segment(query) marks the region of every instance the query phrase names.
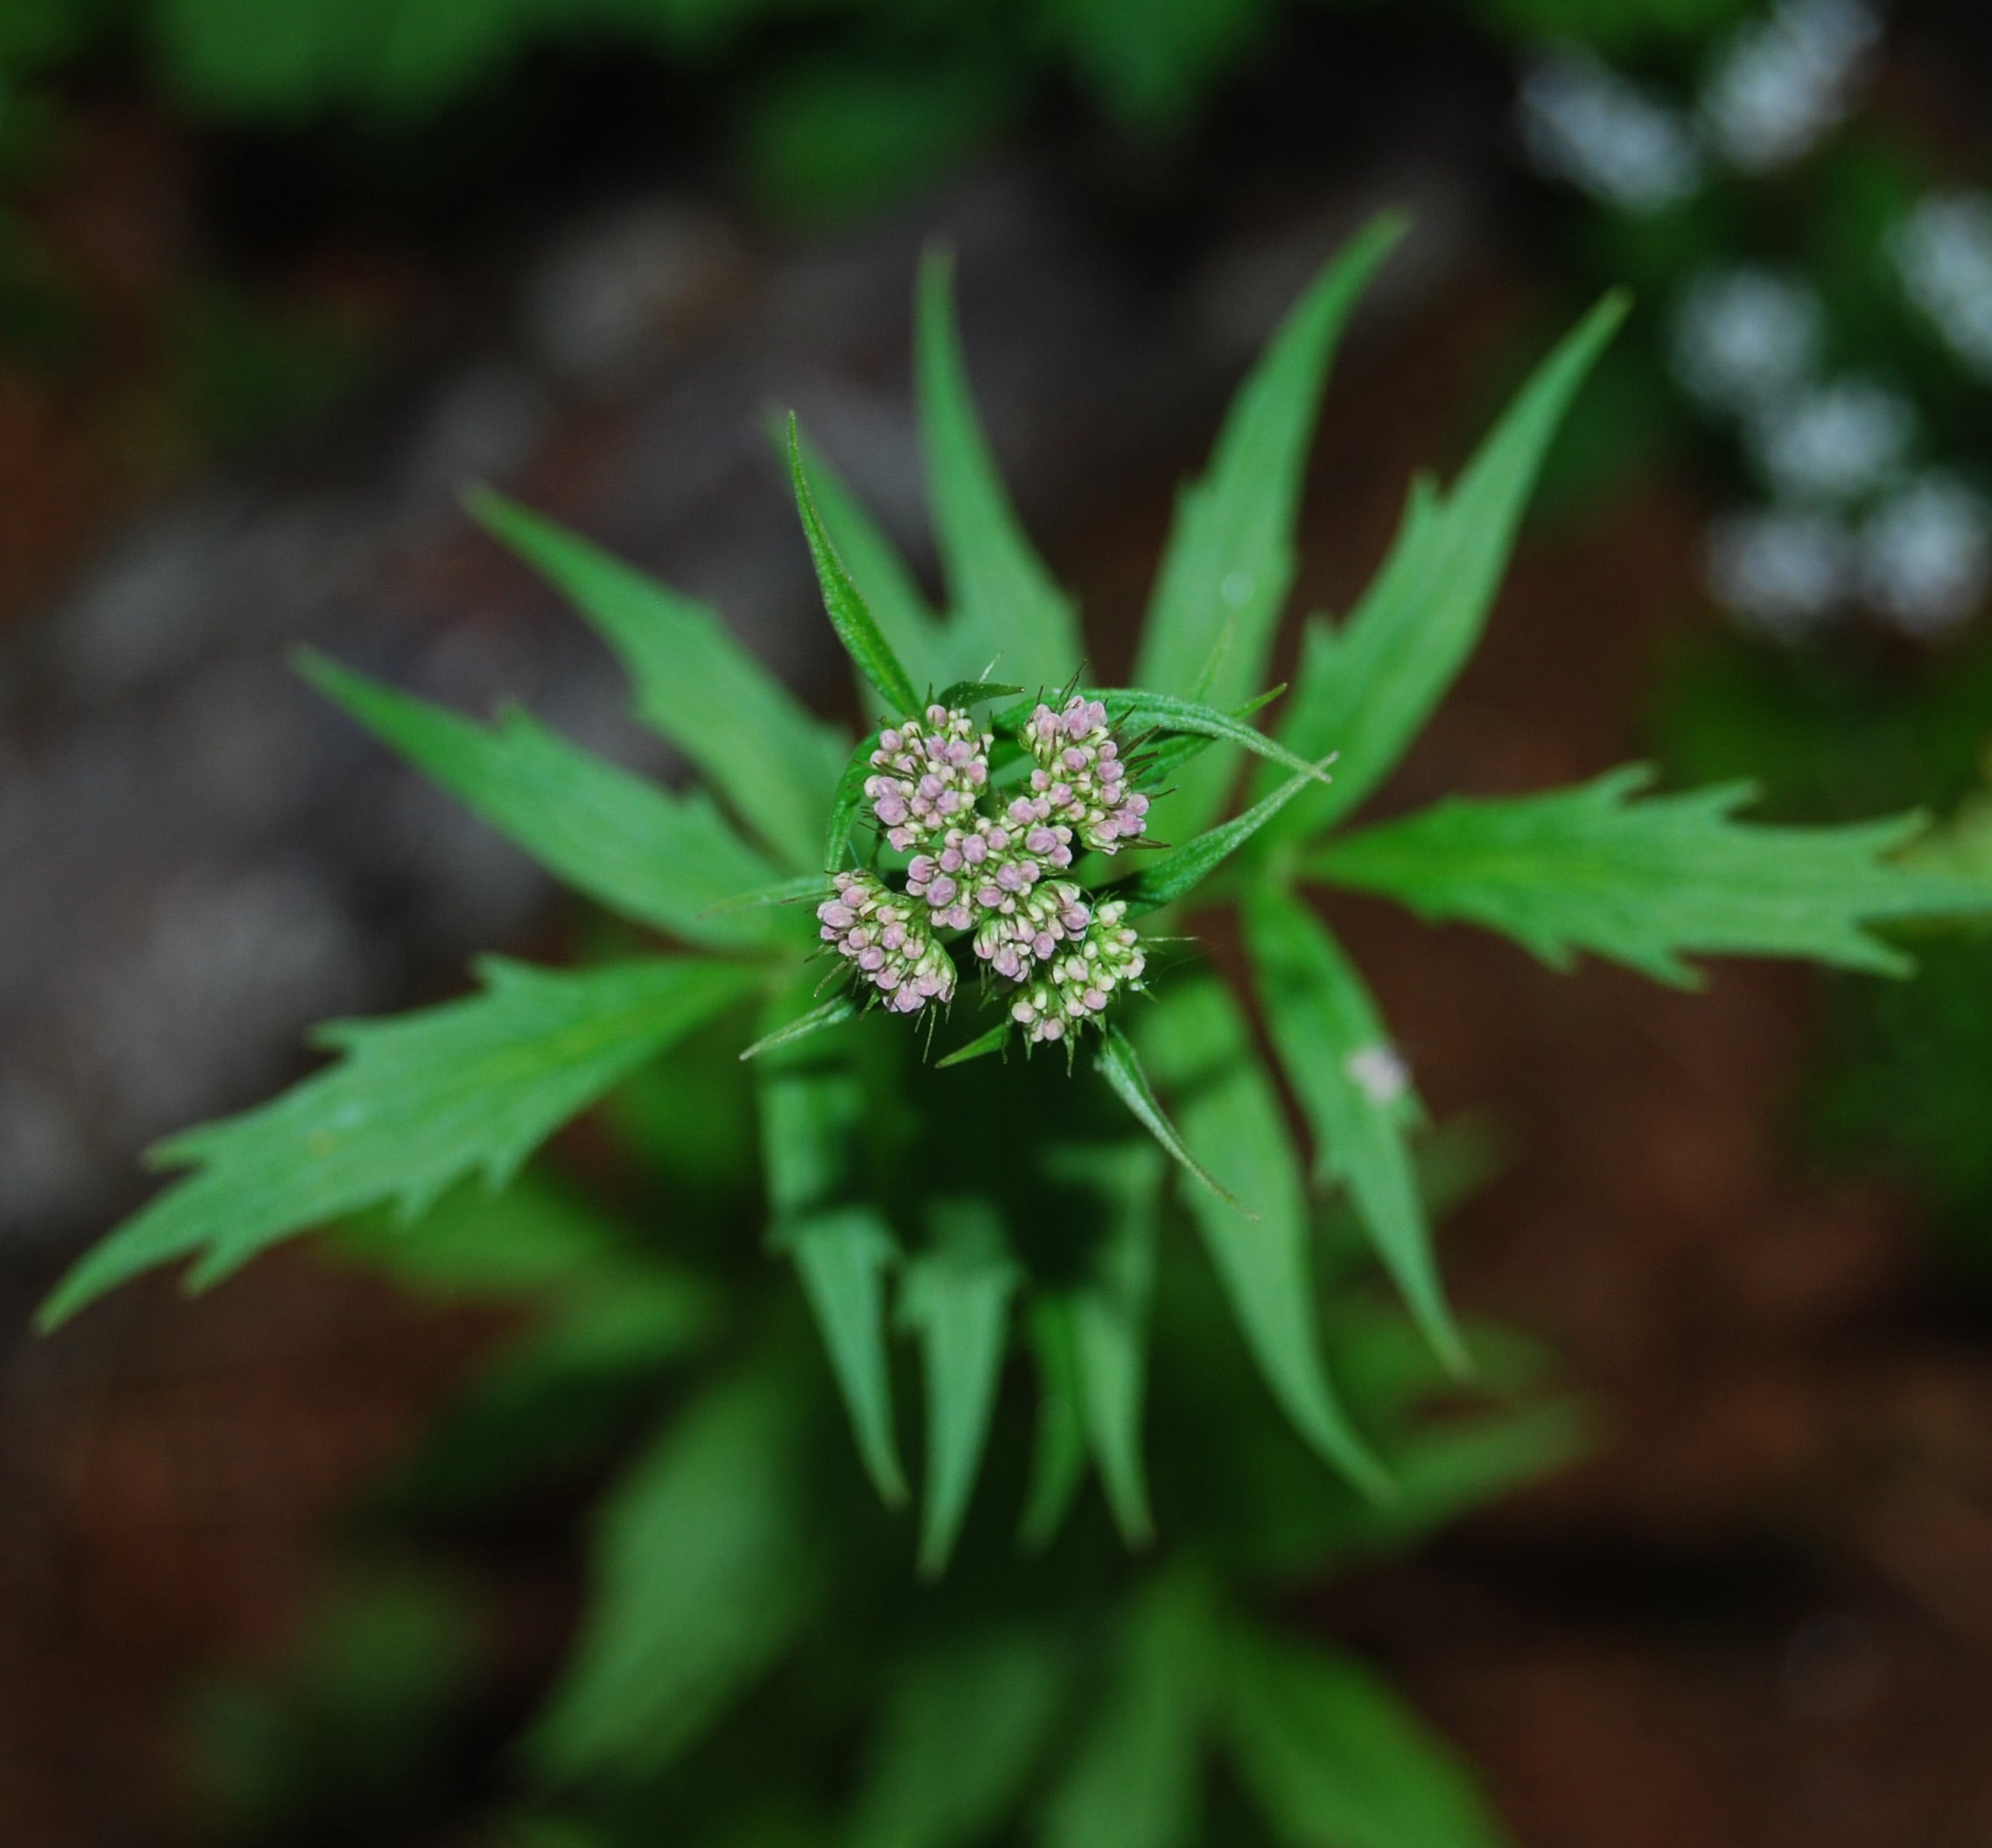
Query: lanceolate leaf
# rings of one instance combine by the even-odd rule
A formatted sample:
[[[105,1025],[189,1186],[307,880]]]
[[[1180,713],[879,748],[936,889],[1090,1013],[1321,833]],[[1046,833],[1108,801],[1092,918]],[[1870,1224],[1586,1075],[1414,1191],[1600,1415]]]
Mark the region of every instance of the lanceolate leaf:
[[[828,1030],[856,1018],[859,1011],[856,1004],[848,997],[837,997],[756,1040],[739,1054],[740,1060],[747,1061]]]
[[[283,1237],[391,1200],[414,1218],[458,1180],[480,1173],[490,1186],[503,1186],[533,1149],[633,1069],[740,999],[758,978],[752,971],[719,963],[656,959],[560,974],[493,959],[484,963],[485,993],[394,1018],[323,1028],[318,1040],[346,1055],[338,1064],[255,1110],[182,1134],[157,1151],[161,1163],[194,1168],[80,1260],[42,1310],[45,1326],[142,1271],[199,1254],[193,1285],[208,1285]]]
[[[1269,886],[1248,898],[1245,909],[1248,942],[1269,1029],[1316,1139],[1318,1169],[1346,1186],[1366,1233],[1433,1346],[1457,1373],[1465,1369],[1465,1354],[1443,1296],[1405,1131],[1416,1112],[1415,1101],[1399,1078],[1382,1021],[1358,973],[1318,917],[1290,895]]]
[[[936,251],[924,262],[919,280],[916,374],[932,514],[956,620],[965,631],[963,645],[983,650],[982,668],[994,660],[1003,675],[1026,684],[1061,685],[1080,662],[1080,641],[1073,606],[1033,550],[1012,508],[975,410],[954,319],[951,260]]]
[[[1038,1408],[1030,1483],[1018,1531],[1018,1544],[1030,1552],[1042,1550],[1057,1537],[1084,1482],[1087,1452],[1087,1434],[1081,1406],[1073,1305],[1060,1294],[1046,1294],[1031,1302],[1029,1316],[1031,1345],[1037,1360]]]
[[[963,1636],[957,1632],[906,1665],[889,1695],[849,1834],[837,1838],[850,1848],[968,1848],[990,1840],[1024,1797],[1031,1774],[1065,1702],[1069,1660],[1056,1634],[1011,1621]]]
[[[843,868],[849,841],[865,802],[863,786],[872,773],[870,759],[878,744],[879,732],[875,731],[860,742],[847,761],[832,800],[824,846],[823,865],[832,874]]]
[[[737,836],[702,794],[677,796],[575,747],[515,710],[488,729],[420,699],[383,687],[319,657],[305,655],[301,670],[321,691],[570,886],[626,917],[697,943],[724,947],[779,941],[782,921],[765,910],[729,909],[730,901],[767,885],[776,871]]]
[[[1553,966],[1564,967],[1579,948],[1617,959],[1662,981],[1691,986],[1696,976],[1681,957],[1695,953],[1797,956],[1852,969],[1900,973],[1907,960],[1870,929],[1889,919],[1992,913],[1992,895],[1983,883],[1914,871],[1890,859],[1922,826],[1916,816],[1847,826],[1793,828],[1748,824],[1734,816],[1752,791],[1735,784],[1634,802],[1651,773],[1632,766],[1570,789],[1505,800],[1447,800],[1407,819],[1336,841],[1310,858],[1307,872],[1329,882],[1396,897],[1429,919],[1464,919],[1510,934]]]
[[[1183,980],[1148,1014],[1143,1040],[1160,1081],[1174,1100],[1185,1139],[1220,1179],[1260,1215],[1255,1225],[1199,1191],[1186,1199],[1248,1344],[1269,1385],[1297,1428],[1330,1461],[1370,1494],[1388,1492],[1381,1468],[1348,1420],[1330,1382],[1321,1356],[1309,1256],[1310,1222],[1299,1165],[1289,1141],[1280,1102],[1253,1049],[1244,1018],[1228,991],[1213,977]]]
[[[1288,1642],[1241,1625],[1233,1634],[1222,1713],[1230,1754],[1241,1782],[1278,1840],[1292,1848],[1499,1848],[1506,1838],[1450,1750],[1429,1732],[1380,1678],[1345,1656]]]
[[[904,1318],[919,1334],[922,1349],[927,1436],[919,1564],[923,1576],[936,1577],[945,1571],[967,1509],[986,1446],[1001,1374],[1009,1302],[1017,1281],[992,1205],[982,1199],[934,1201],[928,1212],[936,1249],[908,1268],[902,1303]]]
[[[1163,735],[1143,749],[1140,783],[1144,789],[1154,790],[1170,787],[1177,768],[1210,749],[1218,739],[1209,735],[1178,733]],[[1234,709],[1229,718],[1241,721],[1285,693],[1283,683]],[[1307,767],[1297,758],[1291,767]],[[1258,751],[1259,746],[1248,744],[1248,748]],[[1290,755],[1276,745],[1283,756]],[[1280,760],[1269,756],[1269,762]]]
[[[1013,1022],[1005,1018],[969,1042],[935,1061],[935,1069],[947,1069],[1003,1050],[1013,1034]]]
[[[1187,1848],[1199,1838],[1198,1799],[1205,1712],[1218,1684],[1218,1637],[1202,1587],[1179,1572],[1154,1581],[1132,1603],[1118,1627],[1111,1681],[1085,1720],[1077,1751],[1052,1793],[1039,1840],[1042,1848]]]
[[[681,596],[563,528],[491,493],[479,493],[468,503],[479,520],[564,593],[619,656],[636,685],[638,715],[686,753],[738,813],[793,865],[816,865],[824,810],[846,751],[836,732],[814,720],[786,688],[746,651],[708,606]]]
[[[786,1249],[796,1265],[850,1418],[860,1455],[883,1499],[896,1507],[907,1493],[893,1423],[884,1302],[884,1275],[898,1256],[889,1227],[874,1207],[851,1198],[865,1096],[850,1057],[849,1036],[831,1031],[798,1040],[792,1018],[767,1037],[777,1043],[758,1065],[763,1151],[777,1248]],[[779,1004],[775,1018],[791,1017],[807,992],[800,990]],[[800,1014],[800,1022],[813,1019],[821,1009]]]
[[[1141,915],[1187,895],[1285,807],[1308,784],[1308,776],[1296,776],[1248,810],[1163,857],[1115,892],[1127,902],[1129,915]]]
[[[903,1506],[908,1496],[893,1426],[885,1323],[884,1275],[898,1256],[889,1228],[875,1208],[854,1203],[802,1220],[785,1238],[828,1348],[868,1473],[888,1506]]]
[[[1120,1027],[1108,1026],[1095,1062],[1110,1088],[1166,1153],[1213,1196],[1248,1220],[1257,1215],[1214,1179],[1192,1154],[1155,1096],[1135,1048]]]
[[[958,670],[959,643],[930,608],[912,573],[891,541],[816,448],[805,437],[801,441],[802,461],[828,542],[843,562],[880,632],[917,688],[940,684]]]
[[[798,1494],[807,1477],[797,1409],[780,1378],[765,1370],[737,1376],[709,1390],[617,1484],[597,1518],[592,1600],[567,1669],[528,1740],[530,1755],[555,1781],[637,1779],[655,1774],[716,1721],[789,1645],[819,1598],[829,1569],[820,1526]]]
[[[877,690],[890,716],[907,717],[919,710],[920,698],[906,669],[895,654],[828,535],[804,472],[796,423],[792,415],[789,428],[790,463],[798,509],[829,620],[852,662]]]
[[[1352,309],[1375,270],[1402,234],[1404,221],[1394,216],[1376,220],[1329,264],[1293,310],[1236,396],[1206,476],[1185,491],[1152,599],[1134,678],[1143,686],[1227,707],[1255,692],[1259,683],[1295,569],[1294,536],[1310,438],[1331,354]],[[1184,774],[1178,793],[1166,806],[1169,827],[1188,832],[1206,824],[1223,796],[1227,766],[1214,760]]]
[[[1383,567],[1342,629],[1311,633],[1280,737],[1304,758],[1338,749],[1342,755],[1332,790],[1310,793],[1284,816],[1269,838],[1288,840],[1311,832],[1348,814],[1387,774],[1422,726],[1478,642],[1545,452],[1574,393],[1625,313],[1622,298],[1604,300],[1561,345],[1536,373],[1443,500],[1415,490],[1403,527]]]

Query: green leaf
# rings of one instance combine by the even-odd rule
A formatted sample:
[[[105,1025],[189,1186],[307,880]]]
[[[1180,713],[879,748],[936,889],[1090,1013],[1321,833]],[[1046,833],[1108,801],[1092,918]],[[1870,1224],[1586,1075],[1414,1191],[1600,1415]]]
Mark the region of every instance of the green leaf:
[[[908,1266],[901,1301],[902,1317],[920,1338],[926,1391],[926,1465],[919,1561],[922,1576],[937,1577],[945,1571],[963,1520],[986,1446],[1001,1376],[1009,1302],[1017,1281],[993,1205],[982,1198],[933,1201],[927,1212],[936,1248]]]
[[[339,1063],[255,1110],[182,1134],[156,1152],[161,1163],[195,1168],[86,1256],[64,1278],[40,1313],[50,1327],[108,1290],[152,1267],[200,1254],[192,1285],[204,1288],[284,1236],[392,1200],[412,1219],[460,1179],[480,1172],[493,1189],[503,1186],[540,1142],[633,1068],[738,1001],[758,979],[750,970],[687,960],[651,960],[560,974],[493,959],[484,963],[485,993],[395,1018],[322,1028],[318,1040],[346,1055]]]
[[[1084,1480],[1087,1451],[1087,1433],[1080,1408],[1073,1305],[1061,1295],[1044,1295],[1030,1305],[1029,1328],[1037,1359],[1039,1394],[1037,1427],[1030,1482],[1018,1533],[1019,1544],[1027,1551],[1040,1552],[1051,1544],[1066,1521]]]
[[[997,698],[1020,693],[1023,690],[1017,685],[982,680],[961,680],[949,684],[937,696],[938,703],[950,709],[967,708]]]
[[[1016,1808],[1065,1702],[1066,1654],[1054,1634],[1011,1623],[980,1634],[954,1635],[905,1664],[889,1694],[856,1803],[849,1848],[962,1848],[988,1840]]]
[[[1038,1838],[1041,1848],[1187,1848],[1197,1838],[1201,1726],[1214,1670],[1215,1640],[1206,1594],[1195,1582],[1176,1573],[1158,1579],[1133,1601],[1115,1628],[1112,1680],[1087,1717],[1075,1754],[1051,1793]]]
[[[1114,895],[1125,900],[1130,916],[1139,916],[1186,896],[1265,825],[1308,784],[1308,775],[1293,778],[1248,810],[1162,857],[1137,877],[1114,889]]]
[[[1006,1018],[979,1036],[935,1062],[935,1070],[947,1069],[1003,1050],[1012,1036],[1013,1022]]]
[[[836,1026],[857,1017],[858,1004],[848,997],[837,997],[754,1041],[737,1055],[743,1063]]]
[[[823,849],[823,864],[827,872],[834,874],[842,867],[849,838],[865,803],[864,785],[873,773],[870,759],[878,744],[880,732],[874,731],[860,742],[846,762],[833,797]]]
[[[877,622],[826,531],[804,471],[796,422],[792,413],[789,422],[789,460],[798,509],[828,618],[849,657],[881,697],[889,714],[899,717],[913,715],[922,704],[913,683]]]
[[[1090,1152],[1089,1172],[1108,1197],[1095,1275],[1072,1294],[1073,1336],[1081,1418],[1105,1494],[1123,1538],[1129,1546],[1145,1546],[1154,1536],[1141,1447],[1147,1326],[1158,1240],[1164,1162],[1155,1148],[1131,1144],[1119,1150]]]
[[[1415,737],[1477,644],[1508,560],[1521,515],[1548,445],[1572,396],[1627,311],[1624,298],[1612,295],[1590,313],[1540,368],[1472,459],[1451,494],[1442,500],[1422,483],[1415,486],[1403,524],[1387,561],[1342,629],[1311,628],[1280,737],[1296,752],[1310,758],[1337,748],[1342,755],[1332,790],[1308,793],[1268,838],[1288,841],[1317,831],[1346,815],[1382,780]]]
[[[1181,1168],[1220,1201],[1249,1221],[1258,1216],[1223,1186],[1194,1157],[1157,1099],[1132,1044],[1119,1026],[1108,1026],[1094,1062],[1111,1088],[1161,1147]]]
[[[1435,1350],[1457,1374],[1465,1371],[1465,1355],[1440,1281],[1405,1130],[1419,1113],[1408,1088],[1394,1097],[1362,1082],[1362,1059],[1390,1056],[1386,1026],[1358,973],[1322,922],[1305,906],[1270,886],[1251,895],[1245,906],[1247,940],[1269,1032],[1317,1143],[1317,1171],[1344,1184],[1353,1201],[1365,1230]]]
[[[828,542],[844,563],[877,628],[916,687],[938,685],[951,676],[961,648],[929,606],[908,565],[891,541],[815,446],[806,437],[801,439],[802,461]]]
[[[769,884],[775,869],[744,843],[702,794],[679,797],[570,745],[517,710],[488,728],[305,653],[299,668],[319,691],[577,892],[630,919],[700,944],[726,947],[767,942],[780,934],[765,913],[726,911],[730,901]]]
[[[737,640],[710,606],[678,594],[564,529],[488,491],[472,495],[469,508],[491,532],[555,584],[613,649],[635,682],[637,711],[643,721],[683,751],[765,841],[798,868],[815,865],[823,814],[846,752],[838,732],[819,723]]]
[[[1143,687],[1228,707],[1257,690],[1296,568],[1295,539],[1308,446],[1332,353],[1352,310],[1375,271],[1403,234],[1406,221],[1394,214],[1373,221],[1325,268],[1289,315],[1234,398],[1206,477],[1184,491],[1150,605],[1134,677]],[[1187,772],[1165,807],[1168,827],[1186,833],[1206,825],[1223,798],[1228,766],[1214,760]]]
[[[1278,688],[1246,703],[1229,714],[1201,703],[1136,689],[1085,689],[1085,696],[1105,704],[1111,725],[1125,733],[1150,733],[1163,738],[1184,737],[1197,738],[1199,750],[1213,742],[1230,743],[1325,785],[1332,781],[1324,766],[1297,757],[1283,745],[1242,721],[1279,695]],[[1016,732],[1030,716],[1038,702],[1030,699],[991,717],[989,726],[1000,735]],[[1143,783],[1154,783],[1153,768],[1144,771]],[[1178,752],[1174,760],[1180,763],[1188,753]]]
[[[704,915],[714,918],[737,912],[794,905],[824,897],[829,889],[823,873],[814,872],[738,895],[710,907]]]
[[[1290,1642],[1241,1625],[1234,1634],[1225,1684],[1223,1716],[1229,1750],[1241,1782],[1278,1839],[1294,1848],[1498,1848],[1506,1838],[1452,1751],[1430,1733],[1380,1679],[1346,1656]]]
[[[1164,729],[1143,752],[1139,781],[1143,789],[1154,790],[1165,787],[1171,775],[1184,763],[1192,760],[1220,740],[1209,733],[1168,733]],[[1269,761],[1278,761],[1292,754],[1250,727],[1242,727],[1249,738],[1234,737],[1230,739],[1269,758]],[[1238,706],[1227,718],[1240,722],[1283,696],[1287,690],[1283,683]],[[1262,740],[1280,755],[1275,758],[1249,740]],[[1293,759],[1292,767],[1307,767],[1303,760]]]
[[[1847,968],[1900,974],[1908,959],[1870,933],[1873,924],[1910,917],[1992,914],[1992,892],[1981,882],[1919,872],[1890,860],[1923,826],[1916,815],[1840,827],[1795,828],[1758,825],[1734,818],[1754,792],[1739,783],[1632,802],[1652,776],[1644,766],[1625,766],[1583,785],[1537,795],[1485,801],[1449,799],[1410,817],[1331,843],[1306,861],[1306,872],[1333,884],[1396,897],[1428,920],[1464,919],[1511,935],[1553,967],[1567,967],[1577,948],[1615,959],[1666,983],[1691,987],[1697,979],[1684,954],[1798,956]]]
[[[894,1430],[884,1306],[884,1274],[898,1256],[890,1228],[874,1206],[849,1199],[856,1175],[858,1133],[865,1109],[863,1088],[853,1062],[849,1035],[838,1033],[798,1044],[792,1030],[778,1028],[768,1037],[779,1044],[758,1066],[764,1159],[773,1221],[773,1242],[794,1260],[849,1415],[860,1456],[883,1500],[896,1508],[907,1494]],[[806,991],[798,989],[777,1005],[777,1018],[798,1006]]]
[[[1311,1222],[1299,1165],[1290,1145],[1279,1099],[1251,1044],[1244,1016],[1226,988],[1213,977],[1178,982],[1148,1015],[1143,1040],[1160,1081],[1173,1096],[1186,1140],[1218,1178],[1259,1213],[1259,1223],[1249,1225],[1200,1192],[1186,1200],[1263,1377],[1295,1426],[1320,1453],[1367,1493],[1382,1497],[1389,1489],[1382,1470],[1346,1417],[1330,1382],[1320,1351],[1309,1252]]]
[[[918,298],[916,378],[932,515],[947,581],[965,642],[1024,684],[1062,685],[1080,664],[1081,645],[1073,605],[1052,579],[1024,535],[1004,489],[972,400],[954,315],[951,258],[933,250],[922,264]]]
[[[821,1329],[868,1474],[888,1507],[903,1507],[909,1495],[894,1432],[885,1326],[884,1274],[898,1260],[898,1247],[883,1217],[869,1205],[848,1205],[804,1220],[782,1237],[799,1271],[812,1311]]]
[[[529,1754],[542,1771],[559,1781],[642,1778],[659,1771],[725,1712],[787,1648],[820,1598],[828,1571],[821,1528],[797,1497],[805,1460],[796,1409],[784,1383],[763,1369],[727,1378],[695,1404],[617,1483],[597,1517],[591,1600],[568,1665],[528,1739]]]

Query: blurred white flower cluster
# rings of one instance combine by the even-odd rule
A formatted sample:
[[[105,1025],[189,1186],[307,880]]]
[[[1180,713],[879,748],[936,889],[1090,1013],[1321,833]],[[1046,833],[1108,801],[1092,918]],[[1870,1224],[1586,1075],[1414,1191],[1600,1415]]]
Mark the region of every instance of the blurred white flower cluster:
[[[1748,262],[1695,273],[1674,303],[1668,362],[1678,383],[1704,414],[1730,428],[1765,499],[1717,521],[1709,536],[1707,574],[1713,594],[1748,625],[1790,640],[1859,607],[1915,637],[1934,637],[1968,620],[1992,592],[1992,503],[1956,472],[1933,465],[1918,403],[1886,379],[1834,365],[1825,304],[1803,277]],[[1676,102],[1586,55],[1555,55],[1525,74],[1517,106],[1521,140],[1536,170],[1618,211],[1645,216],[1688,203],[1720,172],[1748,181],[1793,166],[1814,150],[1853,110],[1879,38],[1880,18],[1867,0],[1776,0],[1763,17],[1736,30],[1714,54],[1691,97]],[[1992,194],[1951,194],[1926,199],[1896,228],[1880,260],[1958,359],[1975,376],[1992,383]]]

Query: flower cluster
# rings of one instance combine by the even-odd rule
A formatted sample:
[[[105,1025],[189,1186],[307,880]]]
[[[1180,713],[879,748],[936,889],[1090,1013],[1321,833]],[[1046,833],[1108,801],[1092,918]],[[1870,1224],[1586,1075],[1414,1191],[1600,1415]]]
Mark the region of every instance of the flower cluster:
[[[902,893],[870,872],[842,872],[817,912],[821,935],[901,1013],[953,998],[956,969],[937,933],[968,932],[968,948],[990,974],[1020,985],[1010,1012],[1033,1042],[1062,1038],[1102,1012],[1116,988],[1138,984],[1145,962],[1122,901],[1094,906],[1068,872],[1077,845],[1111,853],[1144,832],[1148,799],[1135,790],[1101,703],[1074,696],[1060,711],[1040,703],[1017,734],[1031,764],[1028,788],[997,806],[990,788],[989,755],[996,741],[964,712],[937,704],[880,732],[863,788],[880,830],[892,847],[911,855]]]
[[[1130,787],[1117,745],[1108,731],[1105,704],[1074,695],[1059,712],[1040,703],[1024,728],[1024,741],[1037,763],[1031,778],[1037,819],[1066,826],[1087,846],[1108,854],[1143,833],[1149,799]]]

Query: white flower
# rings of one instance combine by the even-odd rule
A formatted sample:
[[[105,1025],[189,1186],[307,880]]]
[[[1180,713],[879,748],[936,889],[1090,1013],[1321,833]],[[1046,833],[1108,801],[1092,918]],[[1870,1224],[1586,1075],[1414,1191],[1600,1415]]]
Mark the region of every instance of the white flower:
[[[1782,0],[1768,18],[1738,31],[1707,79],[1702,95],[1702,116],[1709,139],[1725,159],[1747,173],[1765,172],[1791,164],[1810,151],[1848,113],[1880,29],[1877,18],[1862,0]]]
[[[1910,297],[1932,320],[1961,358],[1982,376],[1992,379],[1992,195],[1972,193],[1933,197],[1923,201],[1895,231],[1891,241],[1891,255]]]
[[[1409,1069],[1397,1049],[1386,1044],[1377,1043],[1363,1046],[1348,1055],[1344,1065],[1345,1074],[1372,1104],[1380,1109],[1390,1106],[1406,1095],[1409,1087]]]
[[[1717,599],[1758,628],[1788,640],[1817,624],[1842,603],[1854,567],[1850,536],[1842,524],[1830,515],[1808,511],[1771,509],[1727,517],[1711,530],[1709,554],[1709,587]]]
[[[1992,584],[1992,511],[1983,496],[1952,477],[1933,473],[1922,478],[1883,504],[1868,521],[1861,537],[1863,586],[1870,602],[1902,630],[1921,637],[1954,627],[1978,611]]]
[[[1752,423],[1749,438],[1758,467],[1781,497],[1795,500],[1846,500],[1884,487],[1901,468],[1919,430],[1915,406],[1904,395],[1871,381],[1846,377],[1765,409]]]
[[[1571,54],[1543,60],[1523,80],[1518,107],[1519,127],[1528,158],[1540,173],[1574,186],[1596,200],[1638,214],[1652,213],[1678,204],[1694,193],[1702,180],[1701,161],[1686,117],[1589,55]]]
[[[1758,412],[1796,390],[1813,372],[1819,353],[1821,314],[1817,295],[1803,284],[1757,269],[1741,268],[1723,271],[1703,270],[1692,280],[1675,312],[1672,355],[1674,370],[1684,387],[1711,408],[1738,416]]]

